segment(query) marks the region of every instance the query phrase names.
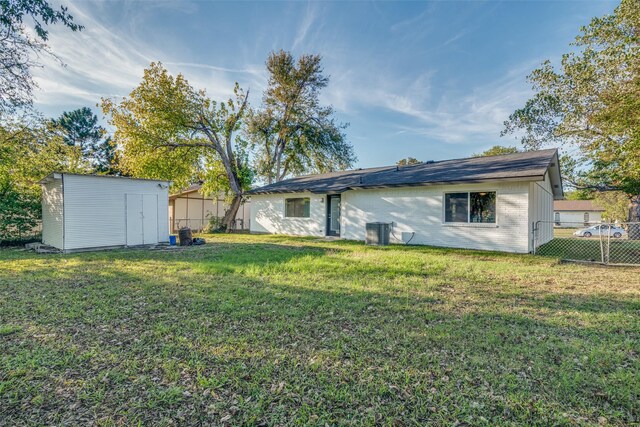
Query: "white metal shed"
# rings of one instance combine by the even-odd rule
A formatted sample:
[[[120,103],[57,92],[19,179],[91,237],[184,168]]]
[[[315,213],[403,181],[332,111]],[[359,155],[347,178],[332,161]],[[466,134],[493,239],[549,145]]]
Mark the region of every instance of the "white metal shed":
[[[109,176],[85,175],[66,173],[52,173],[41,181],[42,189],[42,242],[66,252],[90,249],[146,245],[169,242],[168,211],[168,194],[169,182],[165,181]]]

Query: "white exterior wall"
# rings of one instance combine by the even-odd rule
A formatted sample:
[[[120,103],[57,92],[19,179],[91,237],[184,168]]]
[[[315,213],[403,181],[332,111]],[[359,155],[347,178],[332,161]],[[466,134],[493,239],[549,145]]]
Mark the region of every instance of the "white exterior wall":
[[[42,186],[42,242],[47,245],[52,246],[59,249],[63,249],[63,195],[62,182],[59,178],[48,182]]]
[[[126,217],[125,202],[126,194],[157,194],[158,206],[158,242],[168,242],[169,238],[168,221],[168,188],[160,188],[158,181],[129,179],[113,177],[68,175],[64,174],[64,250],[68,250],[98,247],[121,246],[126,245]]]
[[[404,243],[415,233],[410,243],[427,245],[527,253],[529,249],[530,236],[529,231],[529,182],[504,182],[489,184],[449,185],[347,191],[341,195],[341,237],[353,240],[365,240],[366,222],[393,222],[392,243]],[[287,194],[253,195],[251,201],[251,232],[297,235],[325,236],[326,218],[326,196],[307,193],[291,193]],[[467,191],[496,191],[496,224],[444,223],[444,193],[449,192],[463,192]],[[284,199],[293,197],[311,197],[310,218],[284,218]]]
[[[251,196],[250,221],[250,231],[256,233],[268,233],[294,235],[315,236],[324,236],[326,223],[326,205],[325,196],[316,194],[306,193],[289,193],[287,194],[255,195]],[[289,218],[285,217],[285,198],[310,197],[310,218]]]
[[[584,214],[588,212],[589,216],[589,223],[598,223],[602,222],[602,212],[598,211],[555,211],[555,212],[559,212],[560,216],[559,215],[561,226],[565,226],[565,222],[567,227],[575,226],[579,226],[580,224],[584,224]],[[555,221],[555,215],[554,218]]]
[[[529,182],[508,182],[489,184],[450,185],[346,191],[342,196],[341,236],[347,239],[365,240],[365,223],[370,222],[393,222],[392,243],[404,243],[416,232],[410,244],[417,244],[463,248],[528,253],[528,200]],[[496,224],[444,223],[444,192],[465,192],[467,191],[496,191]]]
[[[544,182],[530,182],[529,201],[529,230],[532,230],[534,222],[537,224],[537,246],[541,245],[553,239],[553,214],[553,193],[548,174],[545,174]],[[529,251],[533,250],[533,242],[529,241]]]

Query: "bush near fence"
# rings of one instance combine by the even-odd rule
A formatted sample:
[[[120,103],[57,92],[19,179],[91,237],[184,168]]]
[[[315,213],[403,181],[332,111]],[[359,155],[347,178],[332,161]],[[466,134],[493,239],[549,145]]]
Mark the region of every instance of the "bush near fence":
[[[18,229],[16,228],[8,230],[0,234],[0,247],[17,246],[21,246],[28,243],[37,242],[41,241],[42,237],[42,226],[40,221],[35,227],[28,229]]]

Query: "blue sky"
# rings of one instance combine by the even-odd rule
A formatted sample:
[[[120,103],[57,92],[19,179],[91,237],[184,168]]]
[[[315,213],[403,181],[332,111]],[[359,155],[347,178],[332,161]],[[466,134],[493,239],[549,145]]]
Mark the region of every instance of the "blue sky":
[[[503,121],[532,94],[524,77],[545,59],[557,62],[581,27],[593,17],[611,12],[618,2],[584,1],[311,2],[114,1],[65,1],[78,22],[87,27],[81,34],[53,28],[50,46],[66,64],[65,68],[50,60],[34,73],[40,88],[35,106],[50,117],[81,106],[95,106],[101,98],[125,96],[141,79],[143,69],[152,61],[162,61],[171,72],[184,74],[195,87],[204,88],[213,98],[224,99],[230,95],[235,81],[251,91],[251,103],[258,106],[268,78],[263,65],[270,50],[288,49],[296,55],[307,53],[322,54],[325,71],[332,79],[322,94],[323,102],[334,105],[338,119],[351,124],[346,133],[358,156],[357,168],[391,164],[409,155],[424,161],[468,156],[496,144],[515,145],[514,138],[499,138]]]

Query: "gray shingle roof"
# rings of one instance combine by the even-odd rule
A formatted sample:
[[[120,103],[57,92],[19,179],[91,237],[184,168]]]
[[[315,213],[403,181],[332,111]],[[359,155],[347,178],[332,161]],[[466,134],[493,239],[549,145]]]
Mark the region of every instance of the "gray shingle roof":
[[[423,163],[405,166],[392,166],[301,176],[253,189],[249,194],[287,193],[297,192],[328,193],[339,193],[352,189],[380,188],[391,187],[480,182],[492,180],[535,180],[543,178],[557,152],[556,148],[543,150],[496,156],[466,158]]]

